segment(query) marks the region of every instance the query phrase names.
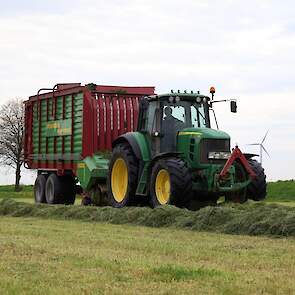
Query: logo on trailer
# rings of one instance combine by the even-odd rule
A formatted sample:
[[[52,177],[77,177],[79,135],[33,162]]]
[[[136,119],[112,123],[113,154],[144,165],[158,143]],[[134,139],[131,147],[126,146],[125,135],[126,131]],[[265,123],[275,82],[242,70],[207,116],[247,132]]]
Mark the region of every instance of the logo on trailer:
[[[46,123],[46,137],[64,136],[73,134],[72,133],[72,121],[71,119],[67,119],[65,120],[51,121]]]

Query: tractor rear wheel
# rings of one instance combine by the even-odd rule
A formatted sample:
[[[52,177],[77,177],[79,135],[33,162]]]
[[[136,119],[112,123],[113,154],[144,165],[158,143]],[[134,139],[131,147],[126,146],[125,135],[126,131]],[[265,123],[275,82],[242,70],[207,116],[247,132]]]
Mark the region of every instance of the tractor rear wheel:
[[[253,159],[249,159],[251,160],[248,160],[250,166],[256,175],[256,177],[247,187],[247,194],[248,198],[253,200],[256,201],[260,201],[266,198],[266,193],[267,195],[266,188],[267,187],[266,180],[266,176],[262,167],[260,163]]]
[[[120,208],[125,206],[130,205],[134,202],[136,193],[138,173],[138,161],[129,145],[123,143],[116,146],[113,151],[111,161],[110,160],[109,173],[107,182],[108,190],[108,201],[113,207]]]
[[[154,166],[152,170],[151,180],[150,185],[150,198],[151,206],[154,207],[171,204],[181,207],[188,203],[191,198],[192,186],[192,182],[191,175],[187,166],[185,162],[180,159],[176,158],[168,158],[159,160]]]
[[[35,203],[46,203],[45,191],[46,185],[46,178],[43,174],[39,174],[36,179],[34,186],[34,193]]]

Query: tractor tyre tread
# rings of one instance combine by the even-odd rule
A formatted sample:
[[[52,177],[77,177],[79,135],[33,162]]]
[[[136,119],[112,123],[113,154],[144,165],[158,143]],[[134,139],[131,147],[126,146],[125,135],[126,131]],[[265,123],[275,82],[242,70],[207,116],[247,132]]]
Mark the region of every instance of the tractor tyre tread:
[[[247,194],[248,198],[253,200],[256,201],[260,201],[266,198],[267,192],[266,187],[267,189],[266,176],[263,168],[259,162],[253,159],[249,159],[248,161],[250,166],[256,175],[256,177],[247,187]]]
[[[170,176],[171,194],[169,204],[178,206],[179,207],[183,207],[191,200],[192,186],[192,181],[191,174],[185,162],[178,158],[167,158],[165,159],[161,159],[157,162],[155,164],[152,169],[151,180],[150,185],[151,183],[150,192],[151,196],[150,197],[150,202],[152,207],[156,207],[160,205],[157,199],[156,194],[154,189],[155,185],[156,177],[159,170],[163,168],[167,170]]]
[[[121,208],[127,206],[133,205],[135,203],[135,199],[138,180],[138,160],[135,155],[132,149],[128,143],[121,143],[114,147],[112,154],[112,157],[110,161],[108,179],[107,177],[108,197],[109,206],[110,205],[116,208]],[[117,202],[114,197],[112,192],[111,183],[112,168],[117,158],[122,157],[125,161],[127,166],[128,172],[128,183],[127,192],[125,198],[121,202]]]

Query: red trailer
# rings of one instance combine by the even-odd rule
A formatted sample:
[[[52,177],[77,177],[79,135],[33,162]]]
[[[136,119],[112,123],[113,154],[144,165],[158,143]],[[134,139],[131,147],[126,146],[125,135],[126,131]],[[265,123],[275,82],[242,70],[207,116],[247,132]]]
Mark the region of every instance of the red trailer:
[[[25,103],[24,161],[26,168],[39,170],[35,185],[35,199],[37,203],[59,203],[72,204],[75,199],[75,184],[78,180],[85,191],[92,183],[93,179],[102,179],[105,184],[108,167],[108,153],[111,154],[112,143],[119,135],[136,130],[138,117],[139,103],[141,97],[154,94],[154,87],[141,87],[107,86],[91,84],[83,86],[79,83],[72,83],[68,84],[57,84],[52,89],[46,88],[40,89],[36,95],[30,97]],[[104,155],[103,159],[98,155]]]
[[[67,170],[71,170],[75,175],[77,162],[99,151],[111,150],[112,141],[122,134],[128,132],[136,130],[137,124],[139,99],[143,96],[154,94],[154,87],[136,87],[114,86],[106,86],[90,84],[83,86],[79,83],[72,83],[68,84],[58,84],[52,89],[43,88],[39,90],[37,95],[32,96],[25,103],[25,132],[24,157],[26,168],[42,170],[55,170],[60,176]]]

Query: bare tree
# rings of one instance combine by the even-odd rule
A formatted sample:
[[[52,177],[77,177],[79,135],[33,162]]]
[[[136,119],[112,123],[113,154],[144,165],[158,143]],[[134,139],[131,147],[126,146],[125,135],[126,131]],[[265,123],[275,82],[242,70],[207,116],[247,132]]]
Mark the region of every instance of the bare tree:
[[[12,167],[15,171],[15,191],[20,190],[21,168],[23,164],[23,146],[24,112],[23,101],[16,99],[14,99],[3,105],[0,110],[0,164]]]

